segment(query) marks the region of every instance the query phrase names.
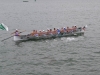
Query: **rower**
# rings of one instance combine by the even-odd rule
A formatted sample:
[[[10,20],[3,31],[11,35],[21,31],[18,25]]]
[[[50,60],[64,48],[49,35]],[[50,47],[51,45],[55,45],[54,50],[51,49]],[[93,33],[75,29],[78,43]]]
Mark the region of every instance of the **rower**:
[[[33,37],[35,33],[35,30],[33,30],[33,32],[31,34]]]
[[[14,36],[20,36],[18,35],[22,32],[18,31],[18,29],[16,29],[15,32],[11,33],[14,34],[16,35]]]
[[[64,26],[63,31],[64,29],[64,34],[68,33],[67,32],[67,30]]]
[[[57,32],[59,35],[60,33],[60,29],[58,27]]]
[[[40,37],[42,35],[42,31],[40,29],[38,33],[39,35]]]
[[[39,35],[37,30],[35,30],[35,32],[34,36],[38,37]]]
[[[43,37],[44,36],[46,36],[46,33],[44,29],[42,32]]]
[[[75,26],[74,29],[74,31],[77,31],[77,26]]]
[[[47,29],[46,34],[47,35],[49,35],[50,31],[51,30]]]
[[[77,27],[76,26],[72,26],[72,30],[74,33],[77,29]]]
[[[69,28],[68,26],[66,30],[67,32],[68,34],[69,32]]]
[[[60,31],[60,32],[63,36],[64,31],[63,26]]]
[[[57,31],[55,27],[54,30],[52,32],[54,35],[57,34]]]
[[[49,34],[52,35],[53,35],[53,32],[51,28]]]
[[[73,29],[68,27],[67,28],[67,33],[72,33],[73,31]]]
[[[65,33],[67,29],[64,27],[64,29],[63,27],[64,31]]]

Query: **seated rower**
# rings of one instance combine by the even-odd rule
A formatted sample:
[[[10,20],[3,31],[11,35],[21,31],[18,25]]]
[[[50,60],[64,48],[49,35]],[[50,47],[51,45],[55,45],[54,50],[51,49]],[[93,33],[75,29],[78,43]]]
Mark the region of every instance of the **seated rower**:
[[[49,34],[52,35],[53,35],[53,33],[52,29],[50,29]]]
[[[33,31],[30,35],[34,36],[35,32],[35,30],[33,30]]]
[[[78,29],[77,28],[76,26],[72,26],[73,33],[74,32]]]
[[[67,30],[64,26],[64,29],[63,27],[65,33]]]
[[[61,34],[65,33],[64,32],[63,26],[60,31]]]
[[[60,34],[60,29],[58,27],[57,31],[57,34]]]
[[[42,35],[42,31],[40,29],[38,33],[39,35],[40,37]]]
[[[51,30],[47,29],[46,34],[47,35],[49,35],[50,31]]]
[[[57,34],[57,31],[55,27],[54,30],[52,32],[54,35]]]
[[[70,31],[69,27],[68,26],[66,30],[68,34]]]
[[[45,36],[46,36],[46,34],[45,30],[43,30],[42,35]]]
[[[77,26],[76,25],[74,29],[75,29],[76,32],[77,30]]]
[[[39,36],[38,31],[36,29],[35,32],[34,36]]]
[[[72,33],[73,31],[73,29],[68,27],[67,28],[67,33]]]

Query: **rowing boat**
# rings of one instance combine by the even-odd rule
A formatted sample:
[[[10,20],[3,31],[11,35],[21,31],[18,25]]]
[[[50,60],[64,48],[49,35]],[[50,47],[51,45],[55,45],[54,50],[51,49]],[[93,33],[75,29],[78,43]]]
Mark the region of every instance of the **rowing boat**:
[[[66,37],[76,36],[80,36],[84,35],[84,31],[79,31],[81,32],[76,32],[70,33],[66,34],[68,33],[62,34],[51,35],[47,35],[43,36],[45,35],[41,36],[38,36],[26,35],[14,36],[14,39],[13,39],[16,43],[18,41],[22,41],[35,40],[33,41],[37,40],[41,40],[44,39],[42,40],[49,39],[57,38]]]
[[[26,35],[14,36],[14,39],[13,39],[15,42],[20,41],[27,41],[32,40],[36,41],[37,40],[41,40],[52,39],[56,38],[67,37],[76,36],[80,36],[84,35],[84,30],[82,29],[78,29],[77,31],[68,33],[66,32],[58,34],[52,35],[54,34],[46,35],[38,36]]]

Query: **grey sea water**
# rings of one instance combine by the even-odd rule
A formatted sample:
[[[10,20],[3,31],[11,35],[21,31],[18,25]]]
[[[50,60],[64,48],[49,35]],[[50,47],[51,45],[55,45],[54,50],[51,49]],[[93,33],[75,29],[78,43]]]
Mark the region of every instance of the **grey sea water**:
[[[27,30],[21,34],[26,34],[31,33],[33,29],[41,30],[45,30],[48,28],[56,28],[67,27],[67,26],[71,27],[74,25],[80,26],[84,26],[87,25],[88,27],[85,32],[84,36],[76,37],[72,37],[60,38],[49,40],[31,41],[23,42],[18,44],[13,41],[13,38],[8,39],[2,42],[0,41],[0,69],[0,75],[100,75],[100,0],[35,0],[37,1],[31,0],[27,0],[30,2],[23,2],[23,0],[0,0],[0,23],[3,23],[9,27],[9,31],[8,32],[4,31],[0,31],[0,40],[1,40],[2,40],[8,37],[13,36],[11,34],[16,28],[20,30],[20,31]]]

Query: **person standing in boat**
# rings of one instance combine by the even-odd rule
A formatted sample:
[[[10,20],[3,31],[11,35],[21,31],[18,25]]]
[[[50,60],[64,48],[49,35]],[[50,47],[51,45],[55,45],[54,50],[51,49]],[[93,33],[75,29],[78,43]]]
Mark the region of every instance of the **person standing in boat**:
[[[18,31],[18,29],[16,29],[15,32],[11,33],[14,34],[16,35],[14,36],[20,36],[18,35],[22,32]]]

